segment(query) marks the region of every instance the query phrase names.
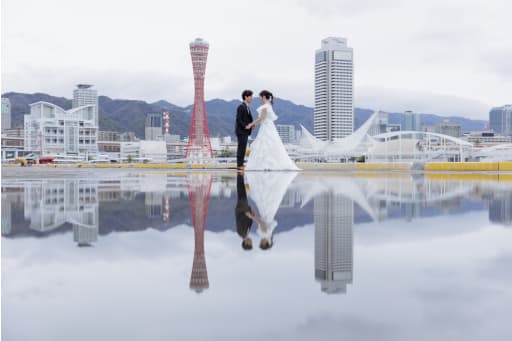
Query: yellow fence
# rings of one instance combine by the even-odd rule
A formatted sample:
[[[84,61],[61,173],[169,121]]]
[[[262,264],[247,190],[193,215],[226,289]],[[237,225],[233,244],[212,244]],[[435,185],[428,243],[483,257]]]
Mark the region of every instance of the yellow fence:
[[[430,162],[425,164],[424,169],[426,171],[489,171],[493,172],[502,171],[512,171],[512,162],[447,162]]]
[[[190,165],[186,163],[160,163],[156,164],[152,163],[99,163],[95,164],[91,163],[79,163],[77,164],[61,164],[33,165],[40,167],[68,167],[91,168],[124,168],[131,169],[135,168],[140,169],[214,169],[234,169],[236,164],[194,164]],[[301,169],[306,170],[341,171],[366,172],[399,171],[407,171],[411,170],[412,163],[318,163],[298,162],[297,164]],[[512,162],[427,162],[424,166],[423,171],[446,172],[512,172]],[[2,164],[3,168],[15,165]]]

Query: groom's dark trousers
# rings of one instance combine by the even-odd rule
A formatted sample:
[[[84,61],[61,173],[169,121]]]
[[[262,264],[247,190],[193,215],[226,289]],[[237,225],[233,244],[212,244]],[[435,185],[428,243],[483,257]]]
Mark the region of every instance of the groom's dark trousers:
[[[238,140],[237,157],[237,167],[243,167],[248,138],[252,131],[252,129],[246,129],[246,126],[253,121],[250,109],[244,101],[237,109],[237,114],[236,118],[235,131]]]

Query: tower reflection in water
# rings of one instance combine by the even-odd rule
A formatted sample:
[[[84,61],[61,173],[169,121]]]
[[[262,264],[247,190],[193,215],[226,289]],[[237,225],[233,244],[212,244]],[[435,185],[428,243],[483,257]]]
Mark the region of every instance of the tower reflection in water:
[[[209,284],[206,263],[204,247],[204,236],[209,199],[212,181],[212,175],[203,173],[188,174],[187,180],[189,191],[189,199],[194,229],[194,255],[190,283],[190,289],[194,290],[199,293],[209,288]]]
[[[353,236],[354,202],[350,199],[331,190],[320,194],[314,198],[315,253],[315,279],[320,282],[322,291],[328,294],[334,294],[345,293],[347,284],[351,284],[353,277]]]

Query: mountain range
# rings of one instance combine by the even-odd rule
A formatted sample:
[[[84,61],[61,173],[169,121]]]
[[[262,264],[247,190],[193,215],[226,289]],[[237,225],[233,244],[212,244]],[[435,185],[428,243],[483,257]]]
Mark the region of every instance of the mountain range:
[[[99,96],[100,130],[109,130],[122,132],[127,131],[132,131],[140,138],[144,138],[145,113],[170,111],[170,134],[188,135],[192,109],[192,105],[182,107],[163,100],[151,103],[140,100],[114,99],[105,96]],[[213,99],[205,102],[210,134],[212,136],[223,136],[234,135],[234,120],[236,109],[241,101],[231,100]],[[23,127],[23,115],[30,113],[29,104],[39,101],[45,101],[59,106],[65,109],[70,109],[72,105],[71,99],[53,96],[43,93],[35,93],[31,94],[11,92],[1,95],[10,99],[11,103],[12,127]],[[276,123],[281,124],[291,124],[298,128],[302,125],[312,132],[313,128],[313,108],[303,105],[299,105],[284,99],[276,98],[274,108],[279,117]],[[421,118],[422,124],[433,125],[447,119],[461,124],[463,131],[476,131],[485,129],[487,121],[481,120],[474,120],[462,117],[454,116],[449,117],[432,114],[422,114]],[[364,123],[374,111],[370,109],[355,108],[354,113],[356,129]],[[389,113],[389,123],[405,125],[405,117],[403,113]],[[255,114],[256,108],[261,104],[259,99],[255,99],[251,106]]]

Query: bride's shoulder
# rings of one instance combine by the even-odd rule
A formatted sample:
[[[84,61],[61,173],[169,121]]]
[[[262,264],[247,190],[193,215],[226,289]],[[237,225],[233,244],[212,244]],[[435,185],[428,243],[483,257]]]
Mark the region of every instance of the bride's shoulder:
[[[264,109],[267,109],[267,111],[269,107],[270,107],[268,103],[264,104],[263,104],[259,106],[257,110],[260,111]]]

